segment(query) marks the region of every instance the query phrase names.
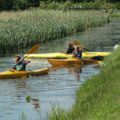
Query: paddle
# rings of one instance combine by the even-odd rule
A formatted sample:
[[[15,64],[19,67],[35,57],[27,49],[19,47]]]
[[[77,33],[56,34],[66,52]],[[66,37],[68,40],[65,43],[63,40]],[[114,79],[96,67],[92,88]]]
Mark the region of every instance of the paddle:
[[[11,69],[17,66],[18,64],[31,54],[35,52],[39,49],[40,45],[39,44],[35,44],[28,52],[27,55],[23,57],[20,61],[20,62],[19,62],[12,67]]]
[[[40,45],[39,44],[35,44],[28,52],[26,56],[23,56],[25,57],[21,60],[23,60],[31,54],[35,52],[39,49]]]

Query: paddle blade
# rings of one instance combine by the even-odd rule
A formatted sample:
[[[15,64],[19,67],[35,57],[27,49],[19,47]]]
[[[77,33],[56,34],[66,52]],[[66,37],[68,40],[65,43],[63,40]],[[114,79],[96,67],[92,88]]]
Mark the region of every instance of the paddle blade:
[[[39,44],[35,44],[28,52],[27,54],[31,54],[37,51],[38,51],[38,50],[40,46]]]

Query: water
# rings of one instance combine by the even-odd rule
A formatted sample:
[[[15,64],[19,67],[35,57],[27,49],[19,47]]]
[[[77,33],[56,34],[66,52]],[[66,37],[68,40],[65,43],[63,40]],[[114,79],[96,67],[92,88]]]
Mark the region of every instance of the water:
[[[25,118],[27,118],[27,120],[41,120],[39,119],[46,120],[46,113],[50,112],[51,108],[51,105],[57,104],[61,107],[67,110],[71,107],[74,102],[75,98],[75,93],[79,86],[81,86],[86,80],[86,79],[95,74],[99,73],[100,68],[94,65],[90,65],[82,68],[82,73],[79,72],[81,71],[76,71],[76,68],[72,68],[51,69],[51,70],[48,75],[38,76],[40,77],[34,77],[19,79],[14,79],[0,80],[0,120],[19,120]],[[70,36],[60,40],[58,40],[44,44],[41,44],[41,47],[40,52],[57,52],[61,51],[63,52],[65,51],[67,47],[67,43],[72,40],[80,40],[82,44],[83,44],[92,51],[112,51],[115,44],[119,43],[120,39],[120,22],[118,21],[114,21],[102,27],[89,29],[84,32],[80,33],[76,35]],[[13,58],[14,60],[14,55],[11,56],[11,58],[9,54],[9,56],[0,58],[0,71],[3,71],[11,67],[14,63]],[[42,59],[44,60],[32,60],[32,64],[29,64],[28,67],[30,69],[34,69],[46,67],[50,67],[50,64],[46,61],[48,60]],[[36,109],[34,104],[32,100],[30,103],[27,103],[25,99],[28,95],[39,100],[38,103],[40,107],[39,109]]]

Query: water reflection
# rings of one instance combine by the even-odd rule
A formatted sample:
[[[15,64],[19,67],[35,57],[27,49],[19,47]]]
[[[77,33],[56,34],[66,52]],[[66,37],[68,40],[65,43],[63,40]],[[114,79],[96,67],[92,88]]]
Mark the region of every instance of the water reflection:
[[[80,73],[82,73],[82,66],[77,66],[77,65],[73,67],[68,67],[69,72],[70,74],[74,74],[74,75],[76,79],[76,80],[80,81]]]
[[[73,74],[75,76],[76,80],[78,80],[79,82],[80,78],[80,73],[82,73],[82,66],[76,65],[68,65],[66,66],[54,66],[50,67],[50,71],[56,71],[60,69],[65,68],[67,69],[69,74]]]

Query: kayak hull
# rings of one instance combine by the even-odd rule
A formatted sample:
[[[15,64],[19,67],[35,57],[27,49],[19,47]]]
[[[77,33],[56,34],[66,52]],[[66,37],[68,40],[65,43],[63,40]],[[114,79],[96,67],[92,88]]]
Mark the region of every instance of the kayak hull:
[[[26,76],[30,76],[31,75],[32,76],[43,75],[48,73],[49,69],[48,68],[44,68],[42,69],[30,71],[19,71],[13,70],[15,71],[10,71],[0,72],[0,79],[4,79],[15,78],[20,78]]]
[[[49,58],[47,59],[52,58],[56,58],[60,59],[65,58],[71,58],[74,56],[70,54],[60,53],[45,53],[43,54],[31,54],[26,57],[29,58]],[[100,56],[103,57],[107,56],[111,54],[111,52],[83,52],[82,57],[83,58],[92,58],[97,56],[100,57]],[[25,57],[27,55],[26,53]]]
[[[67,59],[48,59],[48,61],[51,65],[56,66],[65,66],[78,65],[82,65],[83,63],[81,59],[75,58],[69,58]]]
[[[63,66],[70,65],[68,66],[75,65],[85,65],[96,64],[100,64],[100,61],[95,60],[91,59],[83,59],[83,60],[76,58],[68,58],[66,59],[48,59],[48,62],[53,66]]]
[[[96,64],[100,64],[100,61],[91,59],[83,59],[83,64],[85,65]]]

